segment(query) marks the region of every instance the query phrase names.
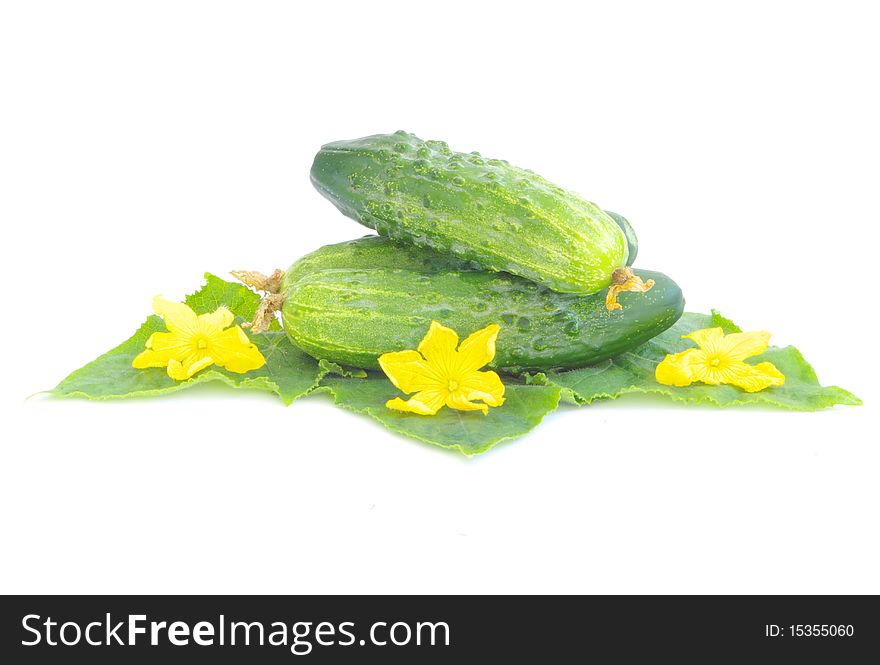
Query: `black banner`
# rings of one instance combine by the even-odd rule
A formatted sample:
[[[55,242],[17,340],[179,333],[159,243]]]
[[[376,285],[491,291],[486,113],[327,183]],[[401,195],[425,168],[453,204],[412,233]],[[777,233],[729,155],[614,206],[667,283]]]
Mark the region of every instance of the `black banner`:
[[[0,599],[0,663],[63,663],[74,657],[90,663],[122,663],[144,658],[164,664],[202,662],[361,662],[366,658],[389,663],[443,663],[479,656],[528,662],[571,662],[604,654],[615,655],[613,663],[639,658],[671,657],[675,662],[715,662],[733,657],[796,658],[800,661],[852,662],[852,658],[878,652],[880,645],[880,614],[875,596],[667,596],[556,596],[72,596],[11,596]]]

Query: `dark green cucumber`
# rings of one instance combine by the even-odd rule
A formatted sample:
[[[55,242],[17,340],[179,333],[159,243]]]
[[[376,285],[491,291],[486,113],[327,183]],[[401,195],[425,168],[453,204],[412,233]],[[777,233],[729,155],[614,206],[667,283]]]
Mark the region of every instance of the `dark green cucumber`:
[[[682,314],[684,302],[680,288],[665,274],[643,271],[644,278],[655,279],[655,287],[645,294],[621,293],[622,309],[610,312],[605,307],[604,294],[580,295],[559,293],[516,276],[467,269],[460,261],[427,250],[377,237],[368,237],[325,247],[303,258],[289,269],[284,279],[282,318],[285,331],[295,345],[315,357],[366,369],[378,369],[377,359],[382,353],[416,348],[433,319],[455,330],[463,337],[494,322],[501,326],[493,368],[511,372],[572,368],[593,364],[639,345],[671,326]]]
[[[627,238],[617,222],[599,207],[533,173],[500,160],[483,158],[477,153],[455,153],[441,141],[425,141],[405,132],[326,144],[316,155],[311,171],[312,182],[342,213],[388,237],[478,263],[485,270],[513,273],[560,292],[588,294],[597,292],[610,285],[613,271],[627,264]]]
[[[632,266],[636,258],[638,250],[638,240],[634,229],[626,218],[614,212],[606,210],[605,212],[615,221],[624,234],[627,242],[628,254],[626,265]]]

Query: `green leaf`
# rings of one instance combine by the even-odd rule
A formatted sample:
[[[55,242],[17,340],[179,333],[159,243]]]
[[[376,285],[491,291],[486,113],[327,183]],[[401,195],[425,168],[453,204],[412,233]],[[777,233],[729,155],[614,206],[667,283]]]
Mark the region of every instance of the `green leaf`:
[[[320,359],[318,363],[324,374],[335,374],[342,377],[353,378],[366,378],[368,375],[364,369],[345,367],[331,361],[324,359]]]
[[[266,363],[262,368],[243,374],[237,374],[213,365],[186,381],[179,382],[170,378],[163,368],[134,369],[131,365],[133,358],[144,349],[146,341],[152,333],[166,330],[161,317],[151,315],[133,336],[107,353],[69,375],[51,392],[57,396],[86,398],[100,400],[165,394],[188,388],[201,383],[218,381],[233,387],[266,391],[276,394],[287,404],[316,388],[321,378],[336,368],[323,366],[291,344],[276,322],[272,330],[266,333],[249,335],[266,359]],[[224,305],[236,315],[236,324],[251,319],[259,303],[259,296],[243,285],[226,281],[210,274],[205,274],[206,284],[200,290],[186,298],[185,302],[198,314],[211,312]]]
[[[520,437],[535,428],[547,414],[555,410],[560,399],[560,388],[553,386],[527,385],[506,385],[504,405],[490,409],[487,415],[477,412],[465,412],[444,408],[433,416],[402,413],[388,409],[384,404],[399,393],[384,375],[371,372],[366,379],[353,379],[330,377],[324,379],[318,391],[330,392],[337,406],[369,416],[396,433],[444,448],[455,449],[464,454],[470,456],[485,452],[500,442]]]
[[[736,333],[742,332],[742,329],[730,319],[722,315],[718,310],[712,309],[707,324],[703,327],[720,327],[725,334]],[[704,318],[700,320],[705,320],[707,315],[693,314],[689,314],[691,316]]]
[[[753,363],[770,361],[785,375],[785,385],[750,394],[736,387],[725,385],[713,386],[698,384],[686,387],[661,386],[655,379],[654,372],[657,365],[669,353],[676,353],[692,347],[693,343],[680,337],[701,328],[720,327],[727,333],[740,331],[734,323],[713,310],[711,315],[687,313],[670,329],[639,347],[598,365],[565,372],[542,374],[527,377],[527,384],[557,386],[563,389],[563,400],[586,405],[598,399],[609,399],[632,393],[653,394],[677,402],[692,404],[705,404],[720,407],[747,405],[758,405],[803,411],[813,411],[839,404],[858,405],[862,402],[853,394],[837,386],[825,387],[821,386],[813,369],[795,347],[771,347],[764,353],[748,360]]]

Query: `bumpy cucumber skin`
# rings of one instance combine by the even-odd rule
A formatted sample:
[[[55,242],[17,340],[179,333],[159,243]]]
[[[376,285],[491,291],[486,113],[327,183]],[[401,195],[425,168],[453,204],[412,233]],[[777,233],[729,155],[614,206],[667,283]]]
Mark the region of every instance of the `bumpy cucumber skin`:
[[[482,269],[515,274],[560,292],[591,294],[609,286],[613,270],[627,263],[627,239],[617,223],[599,207],[533,173],[500,160],[482,158],[478,153],[455,153],[442,141],[423,141],[406,131],[326,144],[316,155],[310,174],[314,186],[344,214],[377,231],[381,235],[479,263]]]
[[[322,270],[345,269],[398,268],[430,273],[479,269],[470,262],[460,260],[453,256],[422,249],[408,243],[398,243],[382,236],[372,235],[344,242],[324,246],[315,251],[300,258],[286,271],[281,291],[285,294],[292,285],[303,277]]]
[[[282,310],[283,327],[294,344],[312,356],[351,366],[377,370],[377,359],[382,353],[416,348],[434,319],[464,336],[495,322],[501,326],[493,368],[509,372],[575,368],[596,363],[641,344],[671,326],[682,314],[684,302],[680,288],[664,274],[642,270],[643,278],[656,280],[655,286],[646,294],[624,293],[619,297],[623,308],[610,313],[605,307],[603,293],[590,295],[563,294],[512,275],[464,269],[449,257],[375,236],[326,247],[302,259],[287,272],[282,290],[285,300]]]
[[[638,250],[638,239],[634,229],[626,218],[614,212],[606,210],[605,212],[616,222],[625,235],[628,251],[628,257],[626,263],[627,266],[632,266],[636,258]]]

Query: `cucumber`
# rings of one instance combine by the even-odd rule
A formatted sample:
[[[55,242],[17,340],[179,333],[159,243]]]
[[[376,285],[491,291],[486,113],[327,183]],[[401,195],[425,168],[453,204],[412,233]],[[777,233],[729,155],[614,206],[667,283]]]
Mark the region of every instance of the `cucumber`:
[[[448,254],[442,254],[405,243],[394,243],[379,236],[365,236],[359,239],[325,246],[316,251],[301,258],[287,271],[288,281],[297,279],[304,274],[327,267],[367,268],[374,267],[370,261],[387,261],[386,267],[409,268],[432,271],[445,269],[458,270],[481,270],[479,262],[463,260]],[[638,241],[634,230],[626,218],[611,211],[605,211],[618,225],[624,233],[627,240],[629,255],[626,265],[631,265],[637,253]],[[395,263],[387,262],[391,255],[391,246],[396,246]]]
[[[453,255],[465,261],[473,261],[484,269],[515,274],[559,292],[593,294],[610,285],[614,270],[627,265],[627,237],[616,221],[599,207],[533,173],[500,160],[483,158],[477,153],[455,153],[442,141],[424,141],[403,131],[326,144],[316,155],[310,174],[314,186],[344,214],[390,238]]]
[[[626,218],[614,212],[606,210],[605,212],[615,221],[624,234],[627,242],[628,255],[626,263],[627,267],[633,265],[638,251],[638,240],[634,229]]]
[[[680,288],[665,274],[645,271],[656,285],[646,294],[622,293],[623,310],[607,311],[602,294],[582,295],[559,293],[516,276],[470,269],[461,260],[375,236],[324,247],[300,260],[287,271],[281,287],[283,328],[293,343],[311,356],[355,367],[378,369],[377,357],[383,353],[416,348],[434,320],[454,329],[463,337],[494,322],[501,326],[493,368],[509,372],[573,368],[597,363],[643,343],[670,327],[682,314],[684,302]]]
[[[404,243],[397,243],[381,236],[371,235],[349,241],[324,246],[315,251],[300,258],[286,271],[282,291],[301,278],[317,271],[332,269],[400,268],[421,272],[433,273],[448,270],[457,271],[479,269],[469,262]]]

